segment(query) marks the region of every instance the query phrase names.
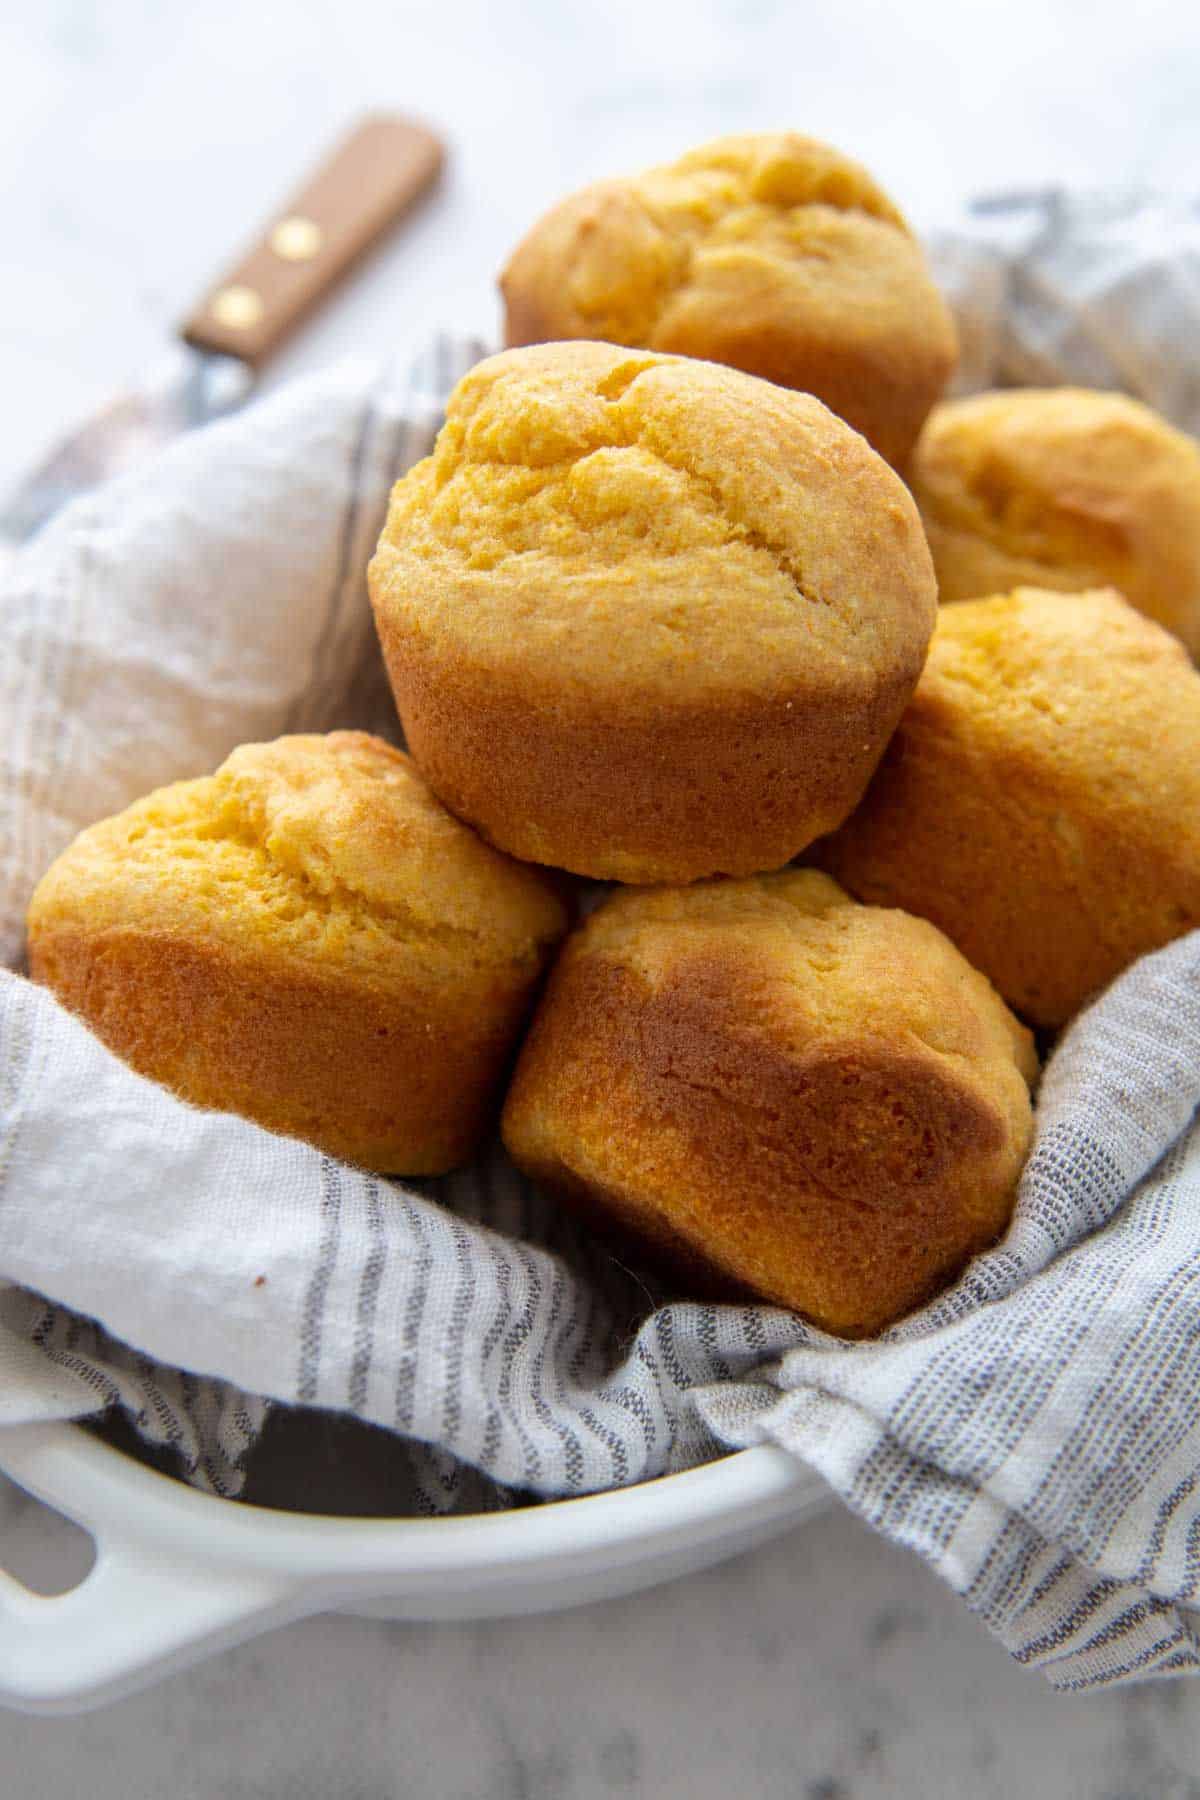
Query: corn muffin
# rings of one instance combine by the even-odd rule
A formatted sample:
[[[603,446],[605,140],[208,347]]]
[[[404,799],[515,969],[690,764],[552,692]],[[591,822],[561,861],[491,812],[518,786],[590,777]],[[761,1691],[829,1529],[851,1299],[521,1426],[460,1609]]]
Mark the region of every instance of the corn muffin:
[[[1067,388],[989,393],[943,404],[933,411],[916,448],[908,476],[925,523],[943,602],[983,597],[1024,585],[1071,592],[1113,586],[1137,609],[1178,636],[1194,656],[1200,653],[1200,447],[1146,406],[1121,394]]]
[[[779,384],[815,394],[897,465],[904,459],[957,361],[957,340],[951,316],[929,275],[922,252],[900,213],[864,169],[837,151],[794,132],[726,137],[634,178],[600,182],[565,200],[537,223],[512,256],[501,278],[508,345],[581,338],[679,353],[728,364]]]
[[[378,630],[409,748],[424,777],[453,811],[511,854],[595,877],[646,883],[778,867],[843,818],[857,801],[914,687],[936,615],[936,584],[916,509],[901,482],[864,441],[818,402],[718,365],[573,342],[507,352],[479,364],[455,389],[435,452],[398,482],[369,578]]]
[[[390,1173],[435,1174],[467,1159],[485,1128],[545,960],[567,925],[563,905],[544,877],[497,854],[443,809],[401,753],[364,733],[342,732],[242,746],[212,776],[173,784],[83,832],[53,865],[35,892],[28,917],[31,971],[131,1066],[200,1106],[230,1110],[367,1167]]]
[[[1041,1026],[1060,1026],[1134,959],[1200,924],[1200,679],[1177,640],[1139,614],[1113,590],[1074,595],[1024,589],[943,609],[917,692],[861,806],[839,832],[816,849],[815,857],[861,900],[905,907],[937,923],[1018,1012]]]
[[[859,906],[820,871],[791,870],[760,878],[618,893],[567,941],[526,1041],[502,1115],[505,1146],[524,1171],[602,1227],[630,1238],[668,1264],[693,1293],[753,1294],[799,1311],[821,1327],[849,1338],[874,1334],[933,1294],[1006,1229],[1032,1130],[1030,1087],[1038,1069],[1032,1041],[991,988],[935,927],[901,912]]]

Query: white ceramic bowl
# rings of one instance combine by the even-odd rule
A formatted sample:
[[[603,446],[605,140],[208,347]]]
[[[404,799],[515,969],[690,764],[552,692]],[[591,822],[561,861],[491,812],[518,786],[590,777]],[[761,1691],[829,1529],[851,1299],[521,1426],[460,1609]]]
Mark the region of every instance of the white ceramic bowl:
[[[0,1436],[0,1471],[89,1532],[96,1544],[96,1561],[83,1583],[62,1596],[38,1597],[0,1572],[0,1703],[34,1712],[76,1712],[114,1700],[210,1654],[290,1620],[331,1610],[411,1620],[479,1619],[551,1611],[631,1592],[706,1567],[778,1534],[824,1507],[830,1492],[820,1478],[773,1446],[740,1451],[700,1468],[618,1491],[497,1514],[439,1519],[356,1520],[273,1511],[212,1498],[149,1470],[72,1425],[7,1428]]]

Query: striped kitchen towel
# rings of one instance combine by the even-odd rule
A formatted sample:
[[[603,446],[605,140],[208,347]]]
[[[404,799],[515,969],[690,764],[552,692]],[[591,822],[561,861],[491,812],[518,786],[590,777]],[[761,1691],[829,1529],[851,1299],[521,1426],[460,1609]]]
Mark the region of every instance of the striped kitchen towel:
[[[1073,1026],[1046,1069],[1034,1143],[1012,1231],[941,1299],[871,1344],[845,1345],[777,1309],[669,1303],[524,1183],[496,1150],[456,1177],[403,1185],[360,1172],[233,1117],[194,1110],[132,1073],[19,972],[24,904],[42,869],[79,828],[159,783],[211,769],[237,741],[344,723],[395,731],[366,606],[363,573],[394,475],[429,447],[442,396],[474,348],[444,344],[406,383],[357,365],[294,386],[72,508],[9,570],[0,635],[0,939],[0,1335],[0,1459],[5,1423],[121,1407],[200,1484],[238,1494],[272,1407],[312,1407],[394,1432],[413,1507],[434,1512],[625,1486],[759,1440],[786,1446],[876,1528],[924,1555],[1020,1658],[1066,1689],[1200,1668],[1200,1281],[1200,939],[1187,939],[1137,966]],[[1126,375],[1194,429],[1195,383],[1177,353],[1198,340],[1194,237],[1176,236],[1190,267],[1150,329],[1136,259],[1145,217],[1033,198],[963,228],[942,246],[978,378],[1069,377],[1113,337],[1120,306],[1096,271],[1110,267],[1131,315]]]

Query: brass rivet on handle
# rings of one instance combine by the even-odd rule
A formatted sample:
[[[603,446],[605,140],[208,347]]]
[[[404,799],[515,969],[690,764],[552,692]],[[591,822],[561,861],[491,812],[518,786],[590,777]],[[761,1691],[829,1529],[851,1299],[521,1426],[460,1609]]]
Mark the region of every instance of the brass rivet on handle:
[[[284,218],[272,230],[269,240],[270,247],[281,259],[297,262],[309,260],[316,256],[322,247],[324,235],[319,225],[309,217],[298,213]]]
[[[265,310],[263,300],[256,290],[244,285],[234,284],[219,290],[210,303],[209,310],[214,319],[224,326],[234,329],[248,329],[261,321]]]

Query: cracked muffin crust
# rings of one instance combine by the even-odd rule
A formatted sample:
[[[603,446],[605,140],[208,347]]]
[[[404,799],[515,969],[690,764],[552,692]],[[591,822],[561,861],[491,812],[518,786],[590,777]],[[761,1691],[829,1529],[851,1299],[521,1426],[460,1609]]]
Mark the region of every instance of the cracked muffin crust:
[[[409,749],[446,805],[512,854],[600,878],[642,882],[776,868],[842,819],[858,799],[918,677],[936,612],[933,571],[912,499],[888,466],[819,402],[712,364],[572,342],[508,352],[479,364],[456,388],[434,453],[398,482],[369,578],[379,634]]]
[[[525,1043],[503,1113],[504,1144],[523,1170],[602,1227],[630,1236],[683,1276],[690,1292],[750,1293],[798,1310],[823,1328],[852,1338],[873,1334],[929,1297],[1006,1229],[1032,1128],[1030,1089],[1038,1068],[1032,1041],[989,985],[933,926],[904,913],[860,906],[817,870],[791,870],[757,879],[618,893],[567,940]]]
[[[633,178],[600,182],[563,201],[538,222],[513,254],[500,279],[509,346],[564,339],[599,339],[721,362],[820,398],[896,466],[903,461],[957,361],[957,342],[951,315],[929,276],[921,249],[897,209],[864,169],[830,146],[787,132],[725,137]]]
[[[543,967],[567,923],[563,904],[544,878],[496,853],[444,810],[400,752],[361,732],[339,732],[242,746],[210,777],[173,784],[83,832],[53,864],[34,894],[29,913],[30,970],[131,1066],[198,1105],[234,1111],[350,1160],[389,1173],[434,1174],[467,1159],[492,1115],[492,1105]]]
[[[1002,391],[946,403],[933,410],[913,455],[908,480],[922,513],[944,603],[982,597],[1025,585],[1070,592],[1113,586],[1138,610],[1178,636],[1194,657],[1200,654],[1200,446],[1140,402],[1117,393],[1063,388]]]
[[[1059,1026],[1134,960],[1200,924],[1200,679],[1181,645],[1111,590],[1077,594],[1024,589],[943,608],[917,691],[860,807],[837,834],[815,848],[814,857],[861,900],[904,907],[937,923],[1020,1014],[1042,1026]]]

